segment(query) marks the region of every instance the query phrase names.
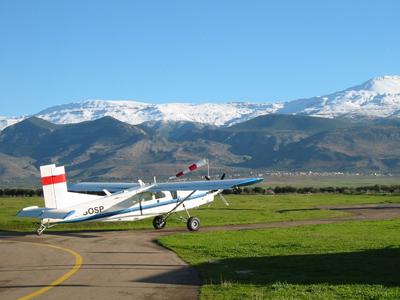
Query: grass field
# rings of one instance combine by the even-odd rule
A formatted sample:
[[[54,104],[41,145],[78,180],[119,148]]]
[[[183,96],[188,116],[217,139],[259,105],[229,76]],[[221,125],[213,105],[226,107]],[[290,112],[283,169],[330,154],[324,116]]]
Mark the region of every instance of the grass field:
[[[173,250],[183,259],[196,267],[200,271],[204,284],[201,290],[201,299],[400,299],[400,219],[389,221],[355,221],[343,223],[286,228],[281,228],[245,231],[218,232],[191,234],[170,235],[161,238],[161,244]]]
[[[329,176],[311,176],[267,176],[261,186],[266,187],[284,186],[288,185],[298,187],[327,187],[331,186],[336,187],[348,187],[371,186],[378,184],[381,185],[396,185],[400,183],[400,176],[365,176],[367,175],[359,176],[351,175]]]
[[[304,210],[326,205],[333,205],[379,203],[400,203],[400,196],[378,195],[346,195],[322,194],[310,195],[290,194],[288,195],[230,195],[225,198],[231,203],[229,207],[224,206],[218,198],[210,207],[203,207],[199,209],[191,211],[191,214],[200,217],[203,226],[236,224],[257,223],[263,223],[281,221],[328,218],[345,216],[347,213],[343,211],[317,210]],[[0,230],[23,231],[34,231],[37,221],[33,219],[20,218],[15,216],[21,208],[34,205],[43,206],[43,200],[40,198],[0,198]],[[152,228],[152,221],[149,219],[138,222],[111,222],[105,223],[95,222],[60,225],[48,230],[91,230],[95,229],[102,230],[116,230],[146,228]],[[171,218],[168,222],[169,227],[185,226],[184,224]]]

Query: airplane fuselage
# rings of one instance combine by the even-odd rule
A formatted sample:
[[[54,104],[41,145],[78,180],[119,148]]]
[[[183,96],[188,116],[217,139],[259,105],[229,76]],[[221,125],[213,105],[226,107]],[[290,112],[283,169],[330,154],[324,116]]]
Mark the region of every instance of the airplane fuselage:
[[[72,212],[65,219],[42,219],[46,223],[53,224],[83,222],[92,222],[134,221],[153,217],[167,213],[174,209],[180,201],[189,196],[188,192],[179,192],[174,196],[168,191],[162,192],[164,197],[150,199],[148,200],[138,198],[137,192],[130,192],[126,191],[107,196],[78,205],[64,208]],[[176,208],[175,212],[183,211],[186,209],[192,209],[213,202],[216,192],[197,191]]]

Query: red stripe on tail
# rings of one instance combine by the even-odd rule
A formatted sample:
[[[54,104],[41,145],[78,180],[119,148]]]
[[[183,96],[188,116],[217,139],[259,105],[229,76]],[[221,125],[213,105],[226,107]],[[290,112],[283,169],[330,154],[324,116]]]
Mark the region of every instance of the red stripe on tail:
[[[183,171],[182,171],[178,173],[174,176],[179,177],[184,175]]]
[[[42,184],[43,186],[48,185],[60,183],[66,182],[66,178],[65,174],[60,174],[62,175],[58,175],[52,176],[42,177]]]

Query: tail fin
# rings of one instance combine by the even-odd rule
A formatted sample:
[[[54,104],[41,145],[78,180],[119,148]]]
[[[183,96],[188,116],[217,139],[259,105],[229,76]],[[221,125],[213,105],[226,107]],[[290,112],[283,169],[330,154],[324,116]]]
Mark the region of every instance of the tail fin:
[[[66,206],[68,195],[66,178],[64,166],[56,167],[55,163],[50,165],[42,166],[40,168],[41,174],[41,178],[45,203],[46,208],[61,208]]]

